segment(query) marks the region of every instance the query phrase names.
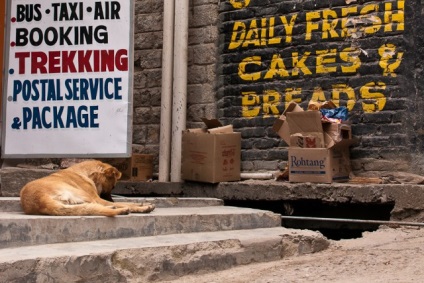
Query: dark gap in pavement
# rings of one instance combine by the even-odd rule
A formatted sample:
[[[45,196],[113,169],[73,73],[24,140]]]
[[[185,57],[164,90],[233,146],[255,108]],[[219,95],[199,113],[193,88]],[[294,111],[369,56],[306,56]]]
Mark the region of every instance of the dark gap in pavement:
[[[319,200],[274,201],[230,200],[225,200],[224,204],[230,206],[246,207],[267,210],[284,215],[306,217],[329,218],[355,219],[366,220],[379,220],[390,221],[391,212],[394,207],[394,202],[378,203],[350,203],[326,202]],[[320,232],[329,239],[335,240],[360,238],[365,231],[376,231],[380,224],[335,222],[311,220],[302,220],[282,219],[282,226],[287,228],[315,230]]]

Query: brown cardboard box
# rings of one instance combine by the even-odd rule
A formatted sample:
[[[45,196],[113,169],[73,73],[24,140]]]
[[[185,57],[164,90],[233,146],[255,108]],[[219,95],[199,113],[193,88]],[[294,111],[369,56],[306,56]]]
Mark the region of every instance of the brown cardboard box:
[[[280,118],[275,120],[273,127],[273,130],[288,144],[290,144],[290,132],[288,124],[286,121],[286,114],[290,112],[302,112],[304,111],[297,103],[293,102],[288,105],[288,106],[284,112],[280,117]]]
[[[193,129],[184,131],[182,137],[182,179],[187,180],[214,183],[226,181],[236,181],[240,180],[240,167],[241,145],[241,134],[237,132],[233,132],[232,126],[221,126],[217,120],[209,120],[203,119],[207,127],[204,129]]]
[[[151,154],[133,154],[131,160],[131,180],[134,181],[145,181],[149,180],[153,178],[153,155]]]
[[[289,127],[290,136],[300,134],[303,136],[313,136],[317,138],[318,143],[316,147],[320,148],[324,147],[324,133],[321,121],[321,115],[319,111],[304,111],[302,112],[291,112],[287,113],[287,118],[286,120]],[[295,145],[290,142],[290,146],[295,146]]]
[[[308,111],[304,111],[293,102],[289,106],[283,115],[274,124],[274,129],[278,134],[289,146],[289,155],[288,159],[289,177],[289,182],[323,182],[327,183],[347,181],[349,178],[350,168],[349,147],[354,141],[351,134],[351,128],[349,124],[341,123],[341,124],[326,122],[321,122],[321,112],[314,110]],[[316,140],[322,140],[316,148],[309,148],[306,144],[306,137],[315,137]]]
[[[330,148],[306,148],[290,147],[288,156],[289,178],[289,182],[317,182],[321,183],[344,182],[349,181],[349,175],[351,170],[349,152],[350,141],[346,143],[342,142]]]
[[[323,129],[326,134],[335,142],[339,142],[343,139],[352,139],[351,126],[347,124],[343,123],[339,124],[335,123],[323,123]]]
[[[122,158],[106,159],[102,159],[102,161],[106,162],[117,168],[122,174],[121,178],[120,180],[143,181],[149,180],[153,178],[153,155],[149,154],[141,154],[135,153],[129,158]]]
[[[311,134],[307,134],[297,133],[290,136],[290,145],[294,147],[307,148],[319,148],[323,146],[320,146],[322,142],[320,137],[319,136],[315,136]]]
[[[289,146],[297,146],[294,144],[290,144],[291,136],[300,134],[304,136],[310,135],[319,137],[323,140],[322,147],[330,148],[343,139],[352,139],[351,126],[346,123],[339,123],[341,124],[326,122],[321,122],[321,116],[320,112],[315,110],[305,111],[295,102],[291,102],[283,114],[274,122],[273,129]]]

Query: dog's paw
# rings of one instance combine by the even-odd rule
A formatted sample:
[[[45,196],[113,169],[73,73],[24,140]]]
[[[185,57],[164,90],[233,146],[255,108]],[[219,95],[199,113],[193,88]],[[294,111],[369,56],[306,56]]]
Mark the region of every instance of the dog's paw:
[[[155,209],[155,205],[150,203],[144,203],[142,204],[138,205],[140,206],[131,207],[131,212],[136,213],[148,213],[154,210]]]
[[[138,204],[141,206],[149,206],[153,208],[154,209],[155,209],[155,205],[153,203],[149,202],[145,202]]]
[[[143,206],[147,209],[146,210],[145,212],[150,212],[154,210],[155,209],[155,205],[151,203],[148,203]]]
[[[118,215],[127,215],[131,212],[129,208],[116,208],[118,209],[115,209],[119,211]]]
[[[155,208],[155,204],[149,203],[143,203],[143,208],[144,208],[146,213],[149,212],[153,211]]]

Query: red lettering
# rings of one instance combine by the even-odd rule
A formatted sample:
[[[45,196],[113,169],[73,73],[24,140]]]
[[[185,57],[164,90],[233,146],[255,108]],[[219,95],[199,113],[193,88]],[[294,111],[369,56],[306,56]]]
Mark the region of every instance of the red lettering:
[[[38,74],[38,70],[39,72],[39,73],[43,74],[47,73],[47,70],[46,65],[48,61],[48,57],[47,57],[46,53],[42,52],[31,52],[31,74]]]
[[[26,64],[28,64],[28,57],[31,64],[30,72],[31,74],[62,73],[80,73],[103,72],[112,72],[116,70],[123,71],[128,71],[128,51],[124,49],[117,50],[85,50],[73,51],[25,52],[16,52],[15,57],[18,62],[19,74],[26,74]]]
[[[16,52],[15,54],[15,58],[18,59],[18,64],[19,72],[17,73],[21,74],[25,74],[25,59],[30,57],[30,52]]]
[[[77,71],[74,62],[75,54],[76,56],[76,51],[62,51],[62,72],[65,73],[76,73]]]
[[[61,69],[60,62],[60,51],[51,51],[53,52],[49,52],[49,58],[48,62],[49,70],[50,73],[59,73]]]
[[[115,62],[116,68],[120,71],[127,71],[128,69],[128,63],[127,50],[121,49],[117,51],[115,58]]]
[[[101,69],[102,72],[109,71],[113,71],[114,69],[114,50],[102,50],[101,53],[102,60]]]
[[[100,53],[98,52],[94,52],[93,56],[94,58],[93,57],[94,67],[94,72],[99,72],[100,70]]]
[[[81,72],[93,72],[92,68],[91,67],[90,59],[92,52],[92,50],[88,50],[86,51],[80,50],[82,51],[78,51],[78,71]]]

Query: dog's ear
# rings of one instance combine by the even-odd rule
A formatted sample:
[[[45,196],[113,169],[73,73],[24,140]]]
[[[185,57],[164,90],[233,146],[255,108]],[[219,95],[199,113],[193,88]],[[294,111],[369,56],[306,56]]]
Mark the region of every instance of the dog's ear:
[[[104,172],[105,176],[109,178],[114,177],[116,178],[116,180],[120,179],[122,175],[120,171],[114,167],[109,167],[111,168],[107,168]]]

